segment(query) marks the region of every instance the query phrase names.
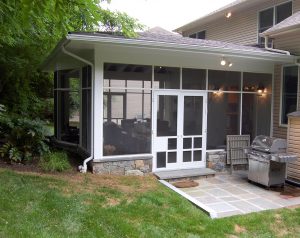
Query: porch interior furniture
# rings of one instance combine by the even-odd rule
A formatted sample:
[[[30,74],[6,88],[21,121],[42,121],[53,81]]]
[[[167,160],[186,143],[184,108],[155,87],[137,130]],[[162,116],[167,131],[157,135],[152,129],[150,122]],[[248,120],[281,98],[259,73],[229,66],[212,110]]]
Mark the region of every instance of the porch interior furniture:
[[[227,135],[227,164],[230,164],[230,173],[232,173],[235,165],[247,165],[248,163],[248,158],[246,154],[245,153],[245,149],[249,148],[250,146],[250,135]]]

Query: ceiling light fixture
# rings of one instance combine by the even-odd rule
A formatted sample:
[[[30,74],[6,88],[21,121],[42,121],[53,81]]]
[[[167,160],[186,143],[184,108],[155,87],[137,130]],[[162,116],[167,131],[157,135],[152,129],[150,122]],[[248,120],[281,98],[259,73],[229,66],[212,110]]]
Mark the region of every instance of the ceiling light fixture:
[[[227,17],[225,18],[229,18],[233,15],[232,14],[231,12],[227,12],[225,16]]]
[[[226,61],[223,57],[220,62],[221,65],[224,66],[225,66],[227,62]]]

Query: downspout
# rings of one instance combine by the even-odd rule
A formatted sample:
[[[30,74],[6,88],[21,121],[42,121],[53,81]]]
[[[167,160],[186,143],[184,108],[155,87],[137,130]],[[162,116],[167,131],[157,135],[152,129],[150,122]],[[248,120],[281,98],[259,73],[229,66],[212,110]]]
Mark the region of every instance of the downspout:
[[[261,36],[264,37],[265,41],[265,48],[266,50],[278,53],[282,53],[287,55],[291,55],[289,51],[281,50],[272,48],[268,46],[269,37],[267,36]]]
[[[91,80],[92,99],[91,102],[91,155],[83,161],[83,165],[80,165],[78,168],[81,173],[86,173],[87,171],[87,163],[92,160],[93,160],[94,148],[94,85],[93,74],[94,65],[92,62],[88,61],[73,53],[66,50],[65,47],[66,44],[64,44],[61,49],[63,53],[88,65],[91,66],[92,77]]]

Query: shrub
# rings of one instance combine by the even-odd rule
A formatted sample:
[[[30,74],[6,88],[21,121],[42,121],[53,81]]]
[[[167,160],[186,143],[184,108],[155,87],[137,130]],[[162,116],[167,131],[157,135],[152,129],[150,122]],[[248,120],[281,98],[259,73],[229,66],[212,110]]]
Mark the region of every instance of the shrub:
[[[39,164],[43,171],[50,172],[56,172],[54,171],[60,172],[65,171],[71,168],[71,166],[68,159],[68,155],[64,152],[50,152],[41,157],[40,162]]]
[[[46,144],[47,140],[46,135],[49,135],[48,130],[46,126],[46,123],[38,119],[33,120],[19,115],[13,114],[8,113],[2,110],[0,114],[0,135],[4,140],[4,144],[0,148],[0,157],[16,162],[23,162],[24,160],[28,160],[36,156],[40,156],[49,151],[48,145]]]

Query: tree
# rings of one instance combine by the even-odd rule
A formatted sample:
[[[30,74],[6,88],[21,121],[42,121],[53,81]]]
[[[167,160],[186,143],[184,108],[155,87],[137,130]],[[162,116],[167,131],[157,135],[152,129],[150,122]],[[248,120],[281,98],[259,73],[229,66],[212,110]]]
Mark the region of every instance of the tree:
[[[5,104],[9,110],[34,117],[40,114],[39,110],[43,110],[44,101],[39,98],[47,98],[51,96],[52,78],[49,74],[43,73],[38,70],[40,64],[53,48],[58,41],[70,31],[88,31],[107,30],[116,32],[120,32],[126,36],[131,37],[135,35],[135,30],[142,29],[143,26],[134,19],[124,13],[114,12],[101,8],[101,0],[11,0],[2,0],[0,3],[0,103]]]

